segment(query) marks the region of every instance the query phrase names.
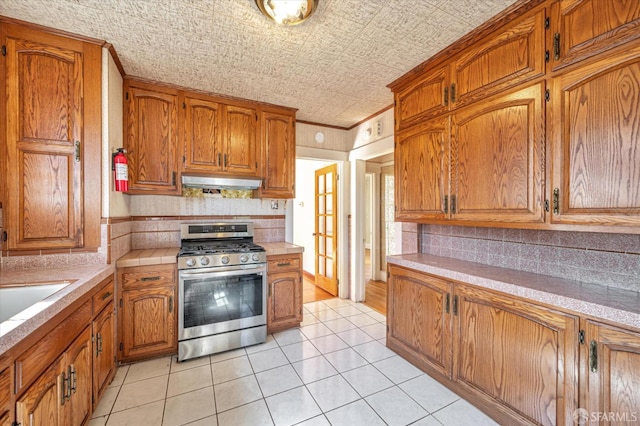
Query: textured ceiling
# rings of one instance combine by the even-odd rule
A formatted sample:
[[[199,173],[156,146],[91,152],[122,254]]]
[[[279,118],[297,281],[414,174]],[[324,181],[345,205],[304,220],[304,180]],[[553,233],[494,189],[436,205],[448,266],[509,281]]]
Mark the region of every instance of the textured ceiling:
[[[337,126],[349,127],[388,106],[393,100],[388,84],[510,5],[516,0],[320,0],[318,10],[307,22],[293,27],[278,27],[262,16],[252,0],[0,0],[0,15],[6,16],[104,40],[115,47],[126,74],[227,95],[298,108],[297,119]]]

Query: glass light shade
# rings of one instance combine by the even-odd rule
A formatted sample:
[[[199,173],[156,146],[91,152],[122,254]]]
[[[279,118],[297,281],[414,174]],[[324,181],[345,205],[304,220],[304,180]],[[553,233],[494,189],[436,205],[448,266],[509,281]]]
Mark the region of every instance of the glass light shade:
[[[280,25],[296,25],[307,19],[316,9],[318,0],[255,0],[258,7],[263,14],[275,22]]]

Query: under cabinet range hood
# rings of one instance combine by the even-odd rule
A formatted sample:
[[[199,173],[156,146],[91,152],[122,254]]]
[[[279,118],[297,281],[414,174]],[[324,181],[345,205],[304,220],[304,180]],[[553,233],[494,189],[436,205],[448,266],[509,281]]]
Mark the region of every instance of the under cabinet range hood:
[[[201,176],[188,176],[182,175],[182,186],[190,188],[217,189],[240,190],[251,190],[258,189],[262,184],[262,180],[259,178],[235,178],[223,177]]]

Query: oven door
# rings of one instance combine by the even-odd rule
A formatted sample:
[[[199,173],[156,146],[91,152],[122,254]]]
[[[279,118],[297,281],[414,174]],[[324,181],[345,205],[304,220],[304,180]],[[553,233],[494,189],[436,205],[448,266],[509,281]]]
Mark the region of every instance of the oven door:
[[[267,284],[265,264],[255,264],[230,267],[221,267],[191,270],[180,270],[179,275],[179,296],[178,337],[180,341],[258,326],[266,325],[266,288]]]

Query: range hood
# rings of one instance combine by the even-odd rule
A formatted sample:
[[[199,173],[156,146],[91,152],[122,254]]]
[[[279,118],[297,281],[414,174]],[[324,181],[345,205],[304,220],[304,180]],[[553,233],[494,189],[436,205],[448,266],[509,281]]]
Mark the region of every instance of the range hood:
[[[191,188],[216,189],[243,190],[253,190],[259,188],[262,184],[262,180],[259,178],[235,178],[223,177],[201,176],[188,176],[182,175],[182,185]]]

